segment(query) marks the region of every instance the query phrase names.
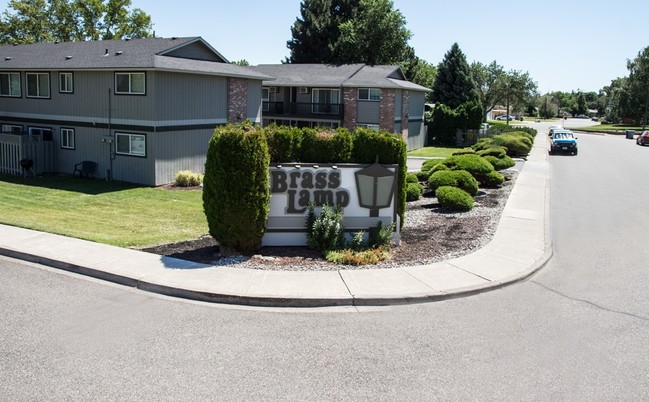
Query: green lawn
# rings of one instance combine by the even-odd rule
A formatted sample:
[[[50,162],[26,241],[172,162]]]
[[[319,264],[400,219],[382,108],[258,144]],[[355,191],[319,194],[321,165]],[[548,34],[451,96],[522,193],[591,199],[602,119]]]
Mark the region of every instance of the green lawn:
[[[596,123],[593,126],[574,128],[574,130],[582,131],[595,132],[603,132],[617,134],[625,134],[625,130],[635,130],[639,134],[642,130],[642,125],[634,125],[612,124],[600,124]]]
[[[424,147],[408,152],[408,157],[437,157],[446,158],[451,156],[453,152],[463,149],[464,148],[452,147]]]
[[[192,239],[208,233],[207,221],[202,209],[202,190],[166,190],[159,188],[142,187],[126,183],[53,176],[23,178],[19,177],[0,175],[0,223],[124,247],[141,247]]]

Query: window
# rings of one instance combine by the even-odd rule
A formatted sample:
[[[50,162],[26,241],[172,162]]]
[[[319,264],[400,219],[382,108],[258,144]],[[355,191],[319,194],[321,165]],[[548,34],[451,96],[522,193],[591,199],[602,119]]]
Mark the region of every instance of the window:
[[[144,95],[146,92],[146,84],[145,73],[115,73],[115,94],[129,94]]]
[[[23,127],[19,125],[2,125],[1,128],[1,132],[4,133],[14,133],[18,134],[22,133],[23,129]]]
[[[27,81],[27,96],[35,98],[50,98],[50,77],[49,73],[26,73]]]
[[[66,128],[61,128],[60,133],[60,144],[61,148],[66,149],[75,149],[75,133],[74,129]]]
[[[378,131],[380,130],[380,126],[377,124],[358,124],[357,127],[361,128],[365,128],[373,130]]]
[[[40,140],[45,141],[53,141],[53,133],[52,129],[48,128],[34,127],[29,127],[28,132],[30,140],[36,142]]]
[[[14,73],[10,72],[8,73],[4,72],[0,74],[0,96],[21,97],[21,80],[20,73]]]
[[[340,91],[336,89],[313,89],[312,96],[312,112],[319,114],[339,114],[340,108],[339,102],[339,98]]]
[[[61,72],[63,73],[59,73],[59,92],[62,93],[73,93],[73,74],[70,72]]]
[[[146,157],[146,136],[142,134],[116,133],[116,154]]]
[[[266,111],[265,112],[269,111],[270,107],[269,108],[270,94],[269,88],[263,86],[262,91],[262,111]]]
[[[358,99],[361,100],[380,101],[381,90],[377,88],[359,88],[358,93]]]

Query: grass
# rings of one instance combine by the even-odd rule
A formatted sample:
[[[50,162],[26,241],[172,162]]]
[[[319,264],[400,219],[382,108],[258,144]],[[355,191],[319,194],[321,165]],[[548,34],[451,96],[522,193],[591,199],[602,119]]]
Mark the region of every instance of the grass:
[[[592,126],[575,128],[575,130],[581,131],[594,132],[602,132],[616,134],[625,134],[625,130],[634,130],[639,133],[642,132],[642,125],[635,125],[613,124],[596,124]]]
[[[142,247],[192,239],[208,233],[207,221],[202,209],[202,190],[166,190],[159,188],[143,187],[126,183],[83,179],[59,176],[31,177],[26,178],[0,175],[0,223],[123,247]]]
[[[408,157],[431,157],[446,158],[452,156],[452,153],[462,149],[457,147],[424,147],[408,152]]]

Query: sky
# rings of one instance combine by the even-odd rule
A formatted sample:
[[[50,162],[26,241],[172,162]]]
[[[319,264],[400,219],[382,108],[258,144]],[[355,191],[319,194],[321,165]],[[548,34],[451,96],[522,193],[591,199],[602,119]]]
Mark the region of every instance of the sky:
[[[628,75],[627,60],[635,58],[641,50],[649,45],[645,18],[649,13],[649,2],[642,0],[619,0],[615,2],[571,0],[502,1],[460,0],[449,1],[429,0],[393,0],[394,8],[401,12],[412,35],[409,43],[420,58],[434,65],[439,64],[453,44],[457,42],[470,63],[476,61],[486,64],[495,61],[506,69],[528,72],[537,85],[540,93],[555,91],[598,91],[616,78]],[[300,0],[188,0],[184,2],[152,0],[132,0],[132,8],[139,8],[151,15],[156,36],[169,37],[201,36],[230,61],[247,60],[251,65],[280,63],[289,53],[285,43],[291,39],[291,27],[300,14]],[[0,4],[2,10],[6,9],[7,1],[2,0]]]

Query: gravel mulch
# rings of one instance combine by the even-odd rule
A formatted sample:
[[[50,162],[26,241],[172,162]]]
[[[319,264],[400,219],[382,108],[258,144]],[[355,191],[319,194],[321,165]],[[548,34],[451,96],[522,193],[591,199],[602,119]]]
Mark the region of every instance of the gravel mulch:
[[[221,254],[218,245],[212,237],[206,236],[190,241],[168,244],[142,249],[144,251],[190,261],[212,265],[268,270],[302,271],[354,269],[381,269],[432,263],[450,259],[471,253],[481,248],[491,240],[518,173],[515,169],[501,171],[508,179],[499,189],[481,189],[475,200],[474,208],[468,212],[461,213],[449,212],[440,207],[433,193],[427,192],[420,200],[407,203],[406,221],[401,233],[401,246],[392,248],[390,260],[375,265],[355,266],[335,264],[324,260],[320,252],[303,247],[262,247],[255,256]]]

